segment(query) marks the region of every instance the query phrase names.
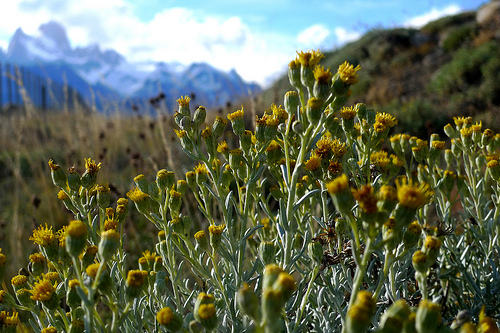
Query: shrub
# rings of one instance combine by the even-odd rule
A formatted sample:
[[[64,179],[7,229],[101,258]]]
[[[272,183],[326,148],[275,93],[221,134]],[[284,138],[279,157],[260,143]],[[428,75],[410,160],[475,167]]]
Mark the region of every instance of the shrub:
[[[344,62],[335,73],[318,65],[321,52],[302,52],[289,65],[289,80],[295,90],[285,93],[283,106],[273,105],[256,119],[255,131],[246,130],[243,108],[206,125],[202,108],[191,113],[189,97],[179,98],[179,110],[174,116],[181,147],[196,165],[180,180],[164,168],[155,175],[137,175],[127,197],[111,202],[108,189],[98,178],[102,164],[86,158],[84,173],[67,172],[53,160],[49,161],[53,183],[60,189],[58,199],[75,217],[68,225],[57,231],[47,225],[37,227],[30,238],[40,251],[30,256],[30,265],[11,280],[12,287],[0,293],[2,329],[13,331],[22,325],[43,332],[64,331],[71,332],[208,331],[298,332],[302,331],[387,332],[442,332],[470,330],[480,332],[498,332],[495,320],[499,307],[499,248],[500,136],[468,117],[457,117],[443,129],[451,142],[432,134],[429,141],[404,134],[388,135],[398,120],[388,113],[378,113],[363,104],[344,105],[352,85],[356,83],[360,67]],[[133,209],[158,229],[157,242],[147,247],[135,266],[127,267],[125,215]],[[186,198],[190,192],[202,214],[201,231],[196,228]],[[222,134],[230,121],[236,144]],[[9,257],[1,253],[0,269]]]

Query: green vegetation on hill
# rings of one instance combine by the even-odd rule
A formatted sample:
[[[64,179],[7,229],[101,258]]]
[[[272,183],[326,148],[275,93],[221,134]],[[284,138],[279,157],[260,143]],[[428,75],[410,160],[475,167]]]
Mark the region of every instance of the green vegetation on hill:
[[[497,130],[500,129],[500,121],[494,116],[500,109],[500,19],[492,20],[487,24],[479,25],[476,21],[476,12],[467,12],[443,18],[429,23],[420,29],[402,28],[369,31],[358,40],[326,54],[322,62],[326,67],[337,68],[345,59],[354,64],[360,64],[362,68],[358,83],[352,90],[348,103],[363,102],[376,107],[377,110],[394,114],[398,116],[400,129],[418,135],[423,135],[439,131],[454,116],[464,113],[482,121],[484,126]],[[263,104],[282,103],[277,97],[290,89],[287,76],[285,75],[262,94]]]

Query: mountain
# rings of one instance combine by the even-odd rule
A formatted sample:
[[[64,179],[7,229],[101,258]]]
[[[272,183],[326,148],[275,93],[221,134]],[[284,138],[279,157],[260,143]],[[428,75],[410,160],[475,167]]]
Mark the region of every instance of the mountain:
[[[5,55],[0,51],[0,59],[24,67],[45,78],[58,83],[66,84],[76,90],[88,103],[95,101],[99,108],[107,102],[116,102],[133,99],[134,103],[145,101],[161,93],[165,93],[167,106],[173,107],[176,99],[181,95],[190,94],[196,97],[196,103],[211,107],[219,106],[234,100],[260,91],[259,85],[244,82],[234,70],[227,73],[204,63],[198,63],[187,66],[176,63],[153,62],[131,63],[115,50],[104,50],[97,44],[81,47],[72,48],[64,27],[56,22],[52,21],[39,26],[38,36],[29,36],[19,27],[12,37]]]
[[[474,12],[466,12],[432,21],[420,29],[402,28],[369,31],[358,40],[330,52],[326,52],[322,64],[331,68],[333,73],[346,60],[354,64],[360,64],[359,82],[352,87],[348,105],[359,102],[363,102],[381,112],[389,112],[398,116],[400,130],[417,135],[440,132],[445,124],[451,121],[453,116],[470,115],[483,122],[483,128],[491,128],[500,131],[500,119],[497,115],[500,111],[500,1],[493,1]],[[282,103],[283,94],[291,88],[287,75],[284,75],[269,88],[264,91],[261,99],[264,104],[275,103]]]

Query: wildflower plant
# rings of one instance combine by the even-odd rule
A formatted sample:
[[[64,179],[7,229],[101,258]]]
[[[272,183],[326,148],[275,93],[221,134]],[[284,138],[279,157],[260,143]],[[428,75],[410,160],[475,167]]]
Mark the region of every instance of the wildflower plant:
[[[352,84],[356,84],[361,66],[343,62],[335,73],[319,64],[323,56],[319,51],[301,52],[289,65],[288,75],[293,89],[285,94],[283,106],[273,105],[255,119],[255,131],[246,128],[244,107],[206,124],[206,109],[200,106],[192,113],[189,96],[178,99],[179,109],[173,117],[181,148],[193,161],[193,168],[178,180],[173,172],[161,169],[154,175],[138,175],[126,197],[111,203],[108,186],[98,184],[99,163],[87,158],[83,175],[72,169],[67,173],[54,160],[49,161],[53,183],[59,190],[58,199],[75,217],[58,232],[47,224],[36,227],[31,238],[40,252],[33,253],[25,273],[10,278],[12,287],[0,292],[0,323],[5,330],[24,325],[38,332],[135,332],[139,331],[198,332],[368,332],[498,332],[500,277],[499,261],[500,205],[500,136],[465,117],[454,119],[455,124],[443,128],[450,141],[433,134],[428,141],[405,134],[389,134],[398,122],[393,115],[377,112],[363,104],[346,105]],[[125,217],[132,202],[136,210],[158,230],[157,242],[148,245],[135,265],[127,265]],[[195,202],[203,218],[188,209],[187,200]],[[0,252],[0,270],[9,256]]]

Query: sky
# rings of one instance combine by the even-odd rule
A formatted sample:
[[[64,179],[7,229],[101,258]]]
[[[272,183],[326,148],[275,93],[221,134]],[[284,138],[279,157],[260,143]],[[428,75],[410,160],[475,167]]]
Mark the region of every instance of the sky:
[[[216,67],[227,71],[234,68],[246,80],[266,85],[286,68],[287,63],[294,58],[296,50],[317,49],[329,50],[356,39],[368,30],[375,28],[389,28],[401,26],[419,27],[434,19],[467,10],[476,10],[486,0],[351,0],[347,1],[327,0],[169,0],[0,0],[0,47],[5,51],[10,38],[19,26],[29,35],[36,35],[40,24],[53,20],[63,24],[73,47],[96,43],[105,49],[111,48],[122,54],[130,61],[161,61],[188,64],[195,62],[206,62]]]

